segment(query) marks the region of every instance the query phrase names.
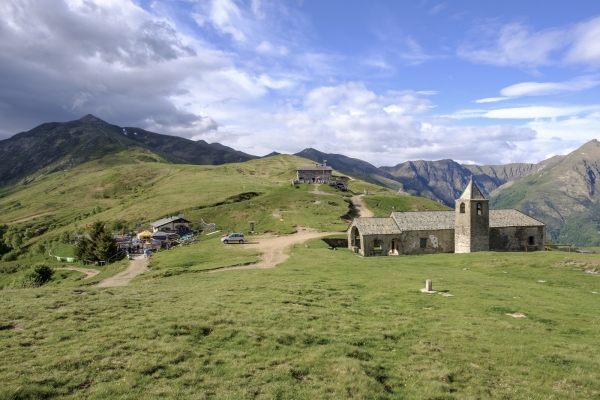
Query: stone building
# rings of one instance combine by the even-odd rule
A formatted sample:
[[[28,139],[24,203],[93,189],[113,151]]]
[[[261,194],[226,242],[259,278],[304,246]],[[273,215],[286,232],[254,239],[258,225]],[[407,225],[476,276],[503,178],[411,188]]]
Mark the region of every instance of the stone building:
[[[349,248],[365,256],[376,256],[445,253],[466,253],[480,251],[526,251],[543,250],[546,237],[546,224],[514,209],[504,210],[489,210],[489,202],[472,180],[463,193],[456,201],[455,211],[394,212],[387,218],[355,218],[347,230]]]
[[[297,176],[297,181],[303,183],[321,183],[330,181],[332,176],[332,167],[324,165],[320,166],[318,164],[314,166],[300,166],[296,168]]]

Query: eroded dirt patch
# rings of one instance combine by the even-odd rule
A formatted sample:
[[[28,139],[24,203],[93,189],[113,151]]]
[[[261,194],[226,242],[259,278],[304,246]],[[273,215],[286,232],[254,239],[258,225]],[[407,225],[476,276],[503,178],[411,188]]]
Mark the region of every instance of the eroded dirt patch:
[[[335,234],[339,234],[339,232],[319,232],[315,229],[303,227],[297,227],[297,232],[291,235],[281,236],[263,235],[252,238],[252,242],[248,242],[243,245],[245,247],[255,249],[262,253],[259,257],[263,260],[258,263],[253,264],[213,270],[207,272],[212,273],[240,269],[268,268],[272,268],[284,261],[290,256],[284,251],[292,245],[302,243],[309,239],[324,237]]]
[[[130,264],[127,269],[114,275],[114,276],[104,279],[98,283],[97,287],[102,287],[125,286],[134,278],[139,275],[149,270],[148,265],[150,259],[140,256],[131,260]]]

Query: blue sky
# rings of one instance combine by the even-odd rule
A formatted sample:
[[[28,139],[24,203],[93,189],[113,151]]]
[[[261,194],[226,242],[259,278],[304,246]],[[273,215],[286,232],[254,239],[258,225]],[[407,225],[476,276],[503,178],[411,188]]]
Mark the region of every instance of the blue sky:
[[[556,154],[563,154],[598,136],[600,126],[600,2],[594,1],[438,1],[194,0],[170,1],[90,0],[45,0],[44,5],[26,0],[14,0],[0,5],[0,139],[45,122],[73,120],[89,113],[121,126],[138,126],[161,133],[221,143],[258,156],[274,151],[293,153],[309,147],[359,158],[379,166],[396,164],[406,160],[451,158],[460,162],[486,164],[539,161]]]

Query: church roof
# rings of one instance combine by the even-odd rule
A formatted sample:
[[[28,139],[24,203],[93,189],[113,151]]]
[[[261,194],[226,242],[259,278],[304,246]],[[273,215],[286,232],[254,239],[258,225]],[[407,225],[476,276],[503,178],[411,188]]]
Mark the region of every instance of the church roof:
[[[392,212],[390,218],[355,218],[351,226],[357,226],[362,235],[391,234],[399,234],[406,231],[445,230],[455,230],[455,211],[421,211],[419,212]],[[513,209],[505,210],[490,210],[489,213],[490,228],[529,226],[543,226],[545,224],[523,213]]]
[[[420,212],[392,212],[391,217],[396,223],[401,231],[422,230],[431,230],[454,229],[455,225],[455,211],[422,211]]]
[[[482,193],[481,191],[475,183],[471,177],[471,179],[469,183],[462,194],[459,198],[461,200],[485,200],[485,198]]]
[[[501,210],[490,210],[489,214],[490,220],[490,228],[499,227],[533,226],[541,226],[545,225],[545,224],[519,211],[512,209],[505,209]]]
[[[402,233],[392,218],[377,218],[363,217],[359,217],[355,218],[351,226],[356,226],[363,235],[384,234],[397,234]]]

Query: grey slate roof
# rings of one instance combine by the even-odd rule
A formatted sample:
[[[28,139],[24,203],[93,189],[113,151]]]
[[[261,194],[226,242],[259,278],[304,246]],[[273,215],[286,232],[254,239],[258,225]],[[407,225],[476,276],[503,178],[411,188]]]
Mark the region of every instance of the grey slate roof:
[[[296,171],[324,171],[322,170],[328,171],[332,171],[332,167],[328,166],[323,167],[321,166],[300,166],[296,168]]]
[[[470,182],[469,183],[462,194],[459,198],[459,199],[464,200],[485,200],[485,198],[482,193],[481,191],[471,178]]]
[[[455,230],[455,211],[422,211],[420,212],[393,212],[389,218],[355,218],[351,226],[357,226],[362,235],[387,234],[399,234],[405,231],[446,230]],[[528,226],[543,226],[545,224],[516,210],[509,209],[507,210],[490,210],[490,228]]]
[[[423,211],[419,212],[393,212],[390,219],[394,219],[401,231],[422,230],[431,230],[454,229],[455,225],[455,211]]]
[[[359,217],[355,218],[351,226],[357,226],[361,234],[365,235],[380,234],[397,234],[401,233],[401,231],[396,224],[392,218],[371,218]]]
[[[155,227],[159,227],[168,223],[175,222],[182,222],[189,223],[190,221],[184,219],[184,218],[177,216],[171,216],[173,217],[166,218],[150,223],[151,226]]]
[[[512,209],[506,209],[502,210],[490,210],[490,227],[503,227],[526,226],[541,226],[545,225],[545,224],[519,211]]]

